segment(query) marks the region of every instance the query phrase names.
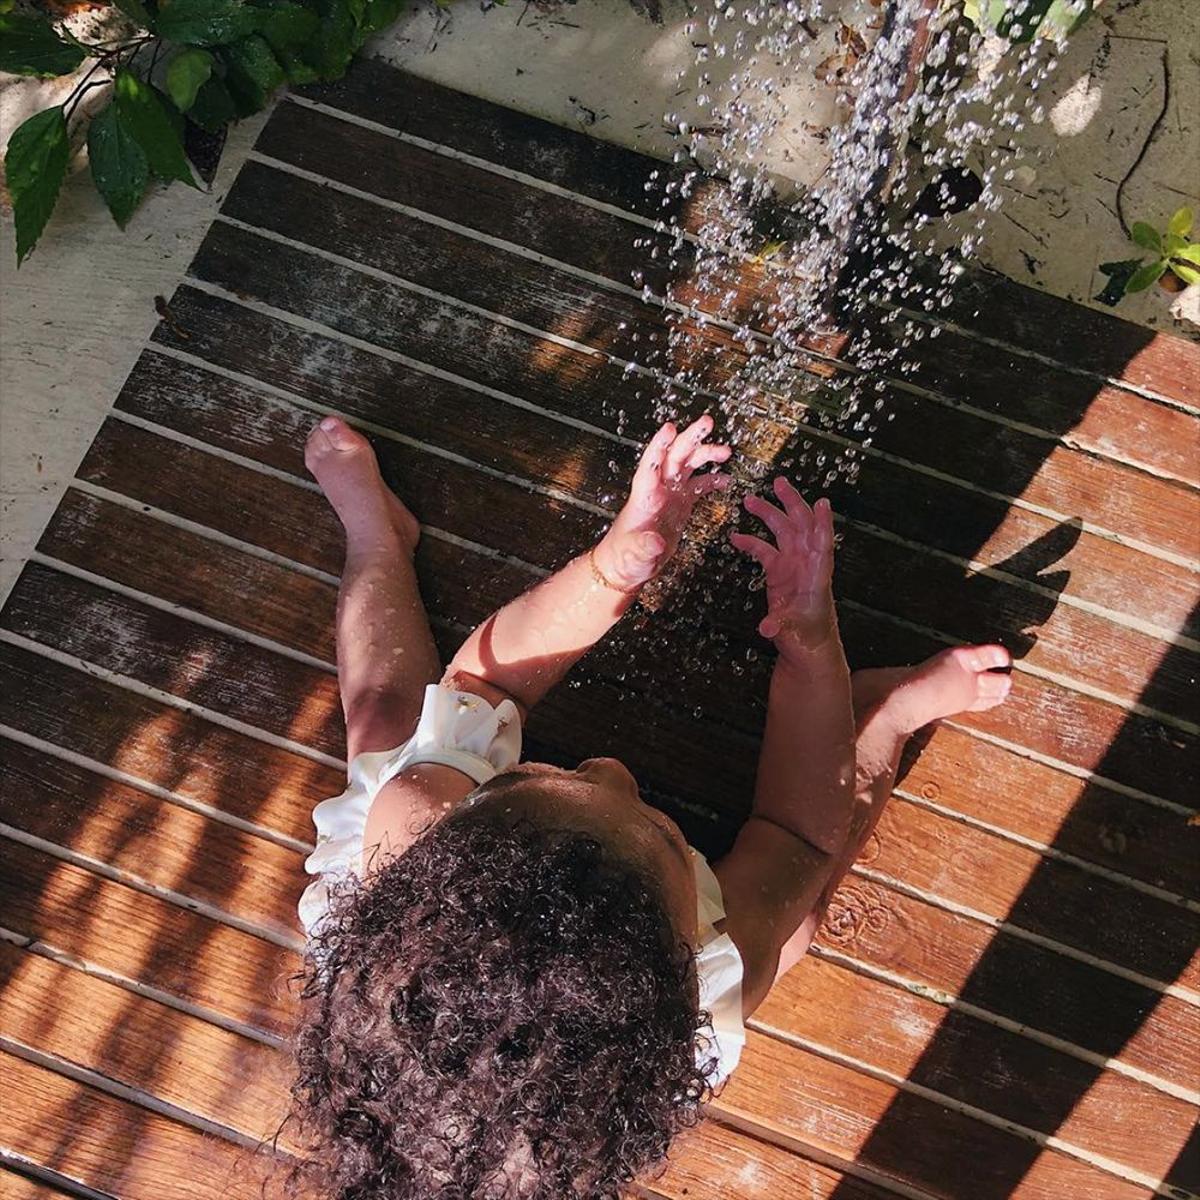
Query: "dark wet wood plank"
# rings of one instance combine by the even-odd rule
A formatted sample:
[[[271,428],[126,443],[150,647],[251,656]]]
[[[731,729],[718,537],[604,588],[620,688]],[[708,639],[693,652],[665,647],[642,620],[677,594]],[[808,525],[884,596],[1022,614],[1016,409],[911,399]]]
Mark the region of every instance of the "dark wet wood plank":
[[[662,369],[687,370],[696,384],[720,390],[748,360],[744,345],[716,326],[683,320],[673,323],[689,331],[685,353],[664,357],[669,328],[661,309],[436,225],[251,161],[241,173],[223,207],[223,214],[293,239],[616,356]],[[1103,459],[1047,444],[1047,439],[891,388],[882,395],[889,420],[876,422],[873,446],[986,488],[1069,514],[1087,512],[1090,523],[1177,554],[1200,557],[1200,535],[1193,527],[1195,496],[1187,489]],[[1052,378],[1016,393],[1029,412],[1004,410],[1008,418],[1043,426],[1048,402],[1067,405],[1062,379]],[[963,372],[977,356],[950,363],[959,381],[955,393],[977,402],[980,391]],[[838,433],[862,441],[855,419],[839,423]],[[794,407],[802,417],[805,397],[801,387]],[[928,438],[929,423],[937,422],[940,437]],[[1067,380],[1077,393],[1079,381]]]
[[[432,365],[571,418],[642,439],[656,425],[644,394],[648,385],[616,365],[520,331],[496,325],[470,311],[424,297],[293,248],[273,245],[243,230],[217,224],[206,239],[192,270],[201,278],[392,352],[402,349]],[[858,481],[837,480],[829,492],[838,511],[967,559],[1020,562],[1033,543],[1061,532],[1062,523],[977,491],[963,489],[885,458],[866,459]],[[1174,631],[1189,621],[1195,594],[1195,574],[1184,567],[1085,534],[1076,541],[1072,560],[1075,595]],[[774,460],[783,469],[803,458],[804,432],[787,435]],[[819,479],[825,467],[814,459],[805,474]],[[191,337],[180,346],[197,353]]]
[[[662,215],[662,190],[644,187],[654,171],[663,182],[681,183],[680,169],[617,147],[605,147],[607,172],[589,170],[591,152],[579,144],[581,136],[462,93],[362,62],[337,84],[307,90],[307,94],[329,106],[365,118],[391,130],[404,131],[461,150],[498,167],[514,166],[532,177],[621,208],[655,218]],[[1193,405],[1200,404],[1200,348],[1179,339],[1141,329],[1112,315],[1084,308],[976,267],[968,268],[958,282],[947,318],[974,332],[1011,343],[1084,372],[1110,376]],[[720,184],[704,183],[690,203],[668,205],[666,211],[690,230],[719,214],[713,198],[724,190]],[[437,101],[423,110],[408,94],[411,86],[420,97]],[[451,115],[443,124],[435,115],[444,103]],[[639,196],[636,180],[640,173],[643,191]]]

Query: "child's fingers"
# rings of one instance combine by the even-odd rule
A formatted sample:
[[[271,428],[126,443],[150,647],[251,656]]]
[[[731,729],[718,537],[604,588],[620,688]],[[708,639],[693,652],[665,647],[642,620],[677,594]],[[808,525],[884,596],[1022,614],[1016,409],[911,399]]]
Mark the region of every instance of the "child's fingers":
[[[774,639],[780,631],[782,624],[780,619],[769,614],[760,621],[758,627],[758,631],[763,638],[770,639]]]
[[[818,499],[813,507],[815,520],[814,541],[815,548],[822,554],[828,554],[832,553],[834,541],[833,516],[830,501],[826,498]]]
[[[731,532],[730,537],[731,544],[738,550],[750,556],[761,565],[765,571],[778,554],[777,550],[764,540],[754,535],[737,532]]]
[[[725,490],[731,484],[731,477],[727,474],[720,472],[712,472],[693,477],[690,483],[691,490],[693,497],[699,498],[715,491]]]
[[[686,463],[686,468],[692,471],[696,471],[709,464],[726,462],[731,456],[733,452],[731,446],[724,444],[713,444],[701,443],[690,455]]]
[[[656,479],[669,449],[676,439],[678,433],[673,422],[666,422],[655,434],[648,443],[642,454],[634,476],[633,484],[634,488],[647,484]]]
[[[788,530],[789,520],[786,514],[764,499],[754,494],[746,495],[744,502],[745,508],[753,515],[763,521],[777,540]]]
[[[788,515],[794,519],[802,518],[808,515],[811,511],[808,505],[794,485],[785,476],[779,476],[774,480],[773,489]]]
[[[706,413],[691,424],[676,438],[667,453],[665,467],[665,477],[670,480],[679,478],[687,467],[692,455],[713,429],[713,418]]]

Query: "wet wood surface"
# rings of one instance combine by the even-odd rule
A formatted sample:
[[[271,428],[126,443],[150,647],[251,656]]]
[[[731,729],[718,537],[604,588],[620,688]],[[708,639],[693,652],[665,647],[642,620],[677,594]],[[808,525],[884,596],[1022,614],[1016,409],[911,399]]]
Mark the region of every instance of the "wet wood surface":
[[[704,321],[640,299],[642,283],[687,297],[690,252],[648,258],[659,215],[694,230],[718,211],[719,182],[666,204],[647,176],[675,168],[365,62],[344,81],[281,103],[83,463],[0,616],[0,925],[0,1071],[22,1105],[0,1105],[0,1192],[17,1196],[254,1197],[287,1163],[263,1149],[286,1114],[287,1054],[301,944],[295,913],[315,802],[342,789],[343,732],[332,662],[340,528],[303,468],[303,438],[323,412],[340,412],[372,436],[386,478],[425,524],[417,568],[443,654],[491,610],[588,545],[604,527],[650,430],[664,370],[690,372],[672,412],[698,414],[768,342],[740,339],[724,318],[744,318],[769,335],[770,271],[730,261],[731,308]],[[960,640],[1002,639],[1019,658],[1011,702],[925,732],[913,746],[895,799],[832,908],[811,956],[778,985],[753,1022],[743,1067],[643,1195],[696,1198],[1133,1200],[1200,1195],[1192,1132],[1200,1089],[1198,654],[1197,348],[969,269],[911,375],[879,392],[890,418],[868,435],[822,416],[813,401],[855,368],[856,336],[816,346],[806,386],[743,437],[744,457],[816,480],[815,455],[854,450],[858,473],[831,486],[842,535],[837,584],[853,664],[908,662]],[[745,571],[710,549],[699,561],[723,582],[712,598],[684,590],[672,610],[630,618],[531,718],[528,751],[559,763],[611,752],[710,856],[727,846],[749,806],[769,668]]]

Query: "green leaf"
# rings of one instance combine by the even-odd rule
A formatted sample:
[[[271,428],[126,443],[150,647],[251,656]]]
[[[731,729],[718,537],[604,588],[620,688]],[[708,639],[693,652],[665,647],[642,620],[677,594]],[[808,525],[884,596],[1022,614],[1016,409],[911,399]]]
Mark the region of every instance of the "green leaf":
[[[1185,283],[1189,285],[1200,283],[1200,269],[1173,260],[1170,265],[1170,269],[1176,275]]]
[[[44,228],[54,207],[67,167],[70,155],[67,129],[62,105],[35,114],[16,129],[9,140],[6,157],[6,176],[14,212],[18,266],[29,255]]]
[[[406,6],[406,0],[367,0],[359,39],[364,41],[368,37],[386,28],[395,22]]]
[[[201,87],[211,77],[215,63],[213,56],[207,50],[195,47],[189,47],[183,49],[172,58],[167,68],[165,81],[168,94],[179,111],[186,112],[191,108]]]
[[[1200,265],[1200,243],[1190,243],[1174,253],[1173,257],[1180,259],[1192,264]]]
[[[163,36],[182,44],[205,46],[225,45],[242,39],[255,31],[259,18],[258,10],[237,0],[170,0],[159,10],[158,29]]]
[[[166,98],[151,85],[143,82],[127,70],[118,70],[114,85],[114,102],[121,120],[145,154],[151,173],[163,180],[177,180],[197,187],[183,151],[181,135],[181,124]]]
[[[1131,293],[1146,290],[1158,281],[1167,268],[1166,260],[1159,259],[1151,262],[1139,268],[1129,279],[1125,288],[1126,293]]]
[[[1131,259],[1100,264],[1098,270],[1109,278],[1106,286],[1093,298],[1098,302],[1114,307],[1125,294],[1127,283],[1144,261],[1140,259]]]
[[[1145,222],[1138,221],[1133,224],[1130,236],[1132,241],[1138,245],[1157,254],[1162,254],[1162,242],[1159,234],[1154,228]]]
[[[90,167],[93,181],[119,227],[124,228],[143,196],[149,177],[149,166],[144,151],[122,120],[114,102],[91,120],[87,139]]]
[[[48,77],[65,75],[75,70],[86,56],[83,50],[59,37],[50,23],[40,16],[11,13],[0,14],[0,71],[15,74]]]
[[[0,14],[6,14],[12,11],[14,6],[15,0],[0,0]]]
[[[1093,7],[1093,0],[1052,0],[1044,16],[1037,27],[1037,36],[1050,37],[1062,40],[1075,31],[1088,19]]]
[[[187,114],[188,119],[210,133],[217,133],[237,116],[233,99],[223,81],[214,75],[199,88],[194,101]]]
[[[354,53],[360,44],[359,25],[365,11],[365,0],[319,0],[320,26],[312,41],[301,50],[302,59],[316,70],[321,80],[336,80],[344,73]]]
[[[116,7],[138,25],[150,31],[155,31],[155,20],[143,0],[114,0]]]
[[[284,71],[268,44],[261,36],[253,35],[231,45],[223,47],[218,51],[227,68],[225,82],[239,116],[247,116],[262,109],[276,87],[285,81]]]
[[[1175,254],[1182,249],[1188,244],[1186,238],[1180,235],[1168,232],[1163,238],[1162,249],[1163,256],[1169,257]]]
[[[1004,14],[996,23],[996,29],[1000,36],[1017,43],[1026,42],[1032,39],[1051,4],[1052,0],[1011,0]]]
[[[1169,220],[1167,230],[1169,234],[1186,237],[1190,234],[1193,224],[1193,210],[1185,205],[1176,211]]]
[[[257,29],[277,54],[297,47],[308,41],[316,32],[319,26],[319,18],[315,10],[285,1],[259,7]]]

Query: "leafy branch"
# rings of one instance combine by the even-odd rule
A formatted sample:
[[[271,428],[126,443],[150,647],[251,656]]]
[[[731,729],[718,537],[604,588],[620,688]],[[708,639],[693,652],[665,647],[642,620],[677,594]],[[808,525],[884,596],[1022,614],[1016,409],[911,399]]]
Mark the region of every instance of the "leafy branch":
[[[0,0],[0,72],[47,78],[71,75],[93,58],[64,103],[34,114],[12,133],[6,155],[6,176],[14,210],[18,265],[32,252],[55,206],[71,158],[68,125],[87,93],[109,87],[108,103],[91,117],[87,137],[91,176],[115,221],[123,229],[140,203],[152,179],[197,186],[187,149],[197,131],[221,136],[230,122],[263,109],[279,85],[333,80],[341,76],[364,41],[397,19],[405,0],[113,0],[129,23],[126,35],[102,42],[84,42],[40,14],[11,12],[11,0]]]

